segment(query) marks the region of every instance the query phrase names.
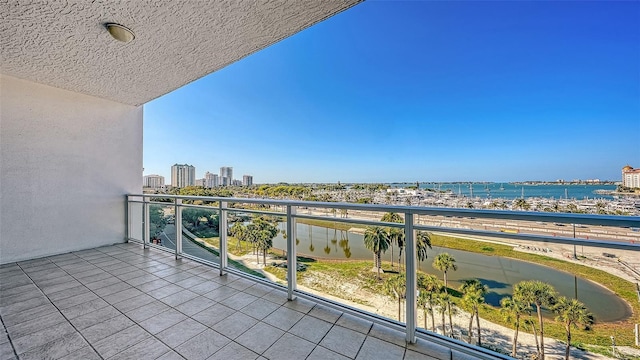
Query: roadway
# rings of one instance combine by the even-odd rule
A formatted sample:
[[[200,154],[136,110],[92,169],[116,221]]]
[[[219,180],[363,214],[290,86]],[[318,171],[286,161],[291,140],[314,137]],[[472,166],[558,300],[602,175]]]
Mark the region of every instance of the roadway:
[[[182,248],[182,252],[214,263],[219,264],[219,257],[197,245],[193,241],[189,240],[186,236],[183,236]],[[175,252],[176,246],[176,239],[175,224],[167,224],[164,230],[160,235],[162,242],[161,246],[168,248]]]

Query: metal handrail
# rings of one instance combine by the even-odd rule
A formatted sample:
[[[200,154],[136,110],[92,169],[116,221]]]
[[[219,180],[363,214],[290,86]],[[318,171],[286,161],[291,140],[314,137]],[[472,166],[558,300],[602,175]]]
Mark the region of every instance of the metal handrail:
[[[241,198],[148,194],[127,194],[127,237],[131,232],[131,203],[139,203],[143,205],[143,244],[147,247],[149,240],[149,205],[176,206],[176,234],[181,233],[182,223],[178,221],[182,208],[201,208],[220,212],[220,228],[226,228],[226,214],[233,212],[265,214],[286,218],[287,228],[287,254],[296,254],[295,231],[295,219],[321,220],[370,226],[396,227],[405,229],[406,239],[406,258],[407,288],[406,301],[407,307],[405,328],[407,342],[414,342],[421,333],[417,331],[416,286],[417,261],[415,251],[415,240],[413,235],[415,231],[427,231],[456,234],[544,242],[551,242],[636,251],[640,251],[640,243],[590,239],[575,238],[575,224],[583,225],[636,228],[640,228],[640,217],[562,213],[555,213],[427,207],[374,204],[363,204],[253,198]],[[569,224],[573,225],[574,237],[553,236],[446,227],[419,224],[413,219],[420,215],[432,215],[450,217],[472,218]],[[404,215],[405,223],[392,223],[360,218],[348,218],[297,213],[297,209],[342,209],[378,213],[394,212]],[[287,295],[290,300],[301,294],[296,285],[296,256],[287,256]],[[220,231],[220,274],[227,272],[227,231]],[[231,204],[252,204],[278,206],[282,207],[283,211],[273,211],[273,209],[246,209],[230,207]],[[181,203],[183,200],[217,202],[217,206],[207,206]],[[173,202],[151,201],[155,198],[172,199]],[[181,247],[176,244],[176,257],[182,256]]]

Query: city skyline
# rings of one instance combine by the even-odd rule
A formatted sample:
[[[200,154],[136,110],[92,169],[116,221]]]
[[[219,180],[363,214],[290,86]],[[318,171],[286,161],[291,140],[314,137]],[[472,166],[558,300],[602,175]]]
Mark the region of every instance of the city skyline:
[[[170,167],[170,183],[165,184],[165,176],[157,174],[143,174],[143,187],[156,188],[163,188],[166,186],[174,187],[199,186],[210,188],[221,186],[237,186],[235,185],[250,186],[253,184],[253,176],[248,174],[243,174],[241,179],[235,179],[233,175],[233,167],[225,166],[220,167],[220,175],[211,172],[207,170],[202,177],[198,177],[196,171],[196,167],[187,163],[181,164],[176,163]]]
[[[640,165],[640,18],[640,2],[366,2],[145,105],[144,152],[145,173],[166,175],[166,164],[187,160],[202,170],[214,163],[234,163],[239,173],[251,172],[262,183],[435,181],[488,181],[505,182],[530,180],[585,179],[620,180],[620,167]]]

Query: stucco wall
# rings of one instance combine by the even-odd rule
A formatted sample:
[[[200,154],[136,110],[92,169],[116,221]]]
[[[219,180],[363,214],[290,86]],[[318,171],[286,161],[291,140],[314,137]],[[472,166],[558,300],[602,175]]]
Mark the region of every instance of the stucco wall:
[[[7,76],[0,76],[0,263],[4,263],[95,247],[125,241],[125,193],[140,193],[142,186],[142,125],[143,109],[51,87]]]

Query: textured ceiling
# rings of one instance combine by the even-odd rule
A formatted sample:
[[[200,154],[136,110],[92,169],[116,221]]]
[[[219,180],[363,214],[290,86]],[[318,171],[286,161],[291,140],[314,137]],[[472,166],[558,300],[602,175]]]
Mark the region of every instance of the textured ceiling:
[[[362,0],[253,0],[215,1],[193,0],[168,1],[133,0],[123,1],[54,0],[35,1],[0,0],[0,72],[4,74],[48,85],[133,105],[143,104],[251,54],[354,5]],[[108,22],[119,23],[133,30],[136,37],[131,43],[123,43],[112,39],[103,24]]]

